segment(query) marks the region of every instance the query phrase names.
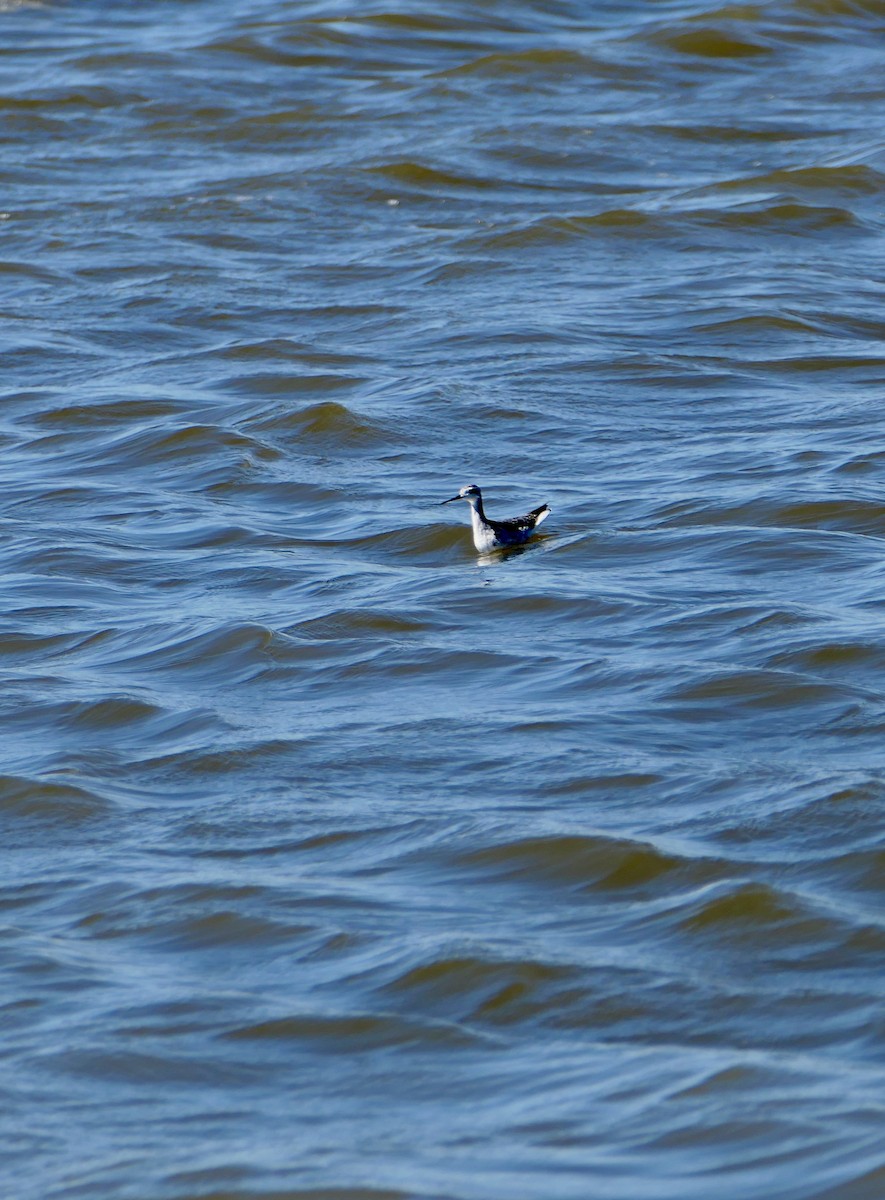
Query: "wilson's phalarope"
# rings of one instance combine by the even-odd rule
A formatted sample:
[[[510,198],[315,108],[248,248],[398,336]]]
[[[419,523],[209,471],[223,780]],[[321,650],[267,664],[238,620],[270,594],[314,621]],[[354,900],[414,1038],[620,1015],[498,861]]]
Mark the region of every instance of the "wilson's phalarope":
[[[478,486],[472,484],[462,487],[458,495],[440,503],[445,504],[458,500],[466,500],[471,506],[473,538],[476,549],[482,553],[495,549],[520,545],[528,540],[537,526],[551,513],[549,506],[544,504],[522,516],[501,521],[490,520],[485,516],[481,492]]]

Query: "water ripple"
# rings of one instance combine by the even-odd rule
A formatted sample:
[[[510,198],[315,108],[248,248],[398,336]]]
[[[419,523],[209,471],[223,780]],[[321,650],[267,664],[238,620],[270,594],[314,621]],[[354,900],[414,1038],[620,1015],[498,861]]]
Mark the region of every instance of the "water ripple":
[[[462,2],[349,11],[332,0],[106,7],[10,3],[0,3],[6,390],[0,417],[2,616],[3,1045],[1,1193],[23,1200],[358,1198],[664,1200],[866,1200],[882,1191],[882,1020],[883,426],[881,421],[881,0],[799,0],[762,6]],[[553,516],[521,553],[476,556],[466,513],[438,503],[475,479],[496,517],[548,500]]]

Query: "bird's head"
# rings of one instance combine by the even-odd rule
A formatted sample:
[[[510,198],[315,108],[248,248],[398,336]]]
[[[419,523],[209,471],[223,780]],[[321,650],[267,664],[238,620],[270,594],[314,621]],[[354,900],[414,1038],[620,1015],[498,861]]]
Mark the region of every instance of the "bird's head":
[[[473,484],[463,486],[457,495],[440,503],[445,504],[458,500],[466,500],[472,503],[481,499],[481,492],[478,486]]]

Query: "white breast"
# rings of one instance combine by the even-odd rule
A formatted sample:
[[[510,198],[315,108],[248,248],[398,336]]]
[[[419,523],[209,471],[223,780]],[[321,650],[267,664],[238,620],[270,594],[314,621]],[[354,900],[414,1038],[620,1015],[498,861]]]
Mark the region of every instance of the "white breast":
[[[476,510],[472,508],[472,523],[474,544],[477,550],[481,552],[487,552],[496,547],[497,543],[493,530],[487,525],[482,522]]]

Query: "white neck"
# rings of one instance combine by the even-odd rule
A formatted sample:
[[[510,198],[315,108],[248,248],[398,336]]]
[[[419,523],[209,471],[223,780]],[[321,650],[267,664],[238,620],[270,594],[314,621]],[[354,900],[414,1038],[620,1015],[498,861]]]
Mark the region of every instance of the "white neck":
[[[473,539],[475,547],[482,552],[489,550],[494,546],[495,542],[494,534],[485,519],[479,499],[470,498]]]

